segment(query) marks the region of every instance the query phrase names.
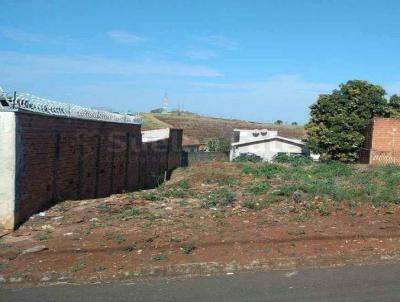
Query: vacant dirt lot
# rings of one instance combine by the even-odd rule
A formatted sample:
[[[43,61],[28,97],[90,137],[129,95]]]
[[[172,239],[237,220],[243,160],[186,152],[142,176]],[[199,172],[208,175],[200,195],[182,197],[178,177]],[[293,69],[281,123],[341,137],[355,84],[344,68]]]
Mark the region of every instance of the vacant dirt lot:
[[[316,164],[302,161],[271,164],[214,162],[177,170],[170,181],[153,190],[117,195],[102,199],[78,201],[65,201],[33,217],[16,231],[0,238],[0,282],[10,283],[115,280],[164,275],[203,274],[251,269],[295,268],[300,266],[339,265],[351,263],[394,261],[400,258],[400,209],[398,205],[400,169],[396,167],[349,166],[338,164]]]

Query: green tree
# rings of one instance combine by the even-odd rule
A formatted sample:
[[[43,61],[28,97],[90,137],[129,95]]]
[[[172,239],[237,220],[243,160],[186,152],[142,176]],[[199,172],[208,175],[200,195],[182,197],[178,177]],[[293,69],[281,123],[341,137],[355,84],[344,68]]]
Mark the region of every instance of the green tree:
[[[230,150],[231,145],[229,140],[225,138],[221,137],[222,138],[213,139],[209,140],[208,143],[208,150],[211,152],[229,152]]]
[[[282,120],[278,120],[273,123],[279,125],[283,124],[283,121]]]
[[[153,109],[149,112],[152,113],[162,113],[163,112],[163,108],[155,108],[157,109]]]
[[[386,112],[386,116],[389,117],[396,118],[400,118],[400,96],[396,95],[392,95],[389,100],[389,101]]]
[[[382,116],[388,116],[389,105],[385,97],[385,90],[381,87],[370,83],[366,81],[352,80],[344,84],[341,84],[339,89],[334,91],[330,94],[320,95],[316,103],[311,106],[310,120],[306,127],[308,145],[311,150],[320,154],[322,159],[328,159],[352,162],[358,159],[360,149],[364,141],[364,132],[371,118]],[[397,98],[393,100],[393,107],[398,100]]]

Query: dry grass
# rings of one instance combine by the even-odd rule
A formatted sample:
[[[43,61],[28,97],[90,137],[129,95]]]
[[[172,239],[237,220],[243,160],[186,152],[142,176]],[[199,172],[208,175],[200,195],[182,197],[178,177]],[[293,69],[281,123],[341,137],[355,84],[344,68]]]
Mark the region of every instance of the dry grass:
[[[302,126],[279,125],[264,123],[259,123],[237,120],[233,120],[185,114],[181,115],[172,114],[168,115],[156,114],[151,116],[160,121],[173,127],[184,129],[184,134],[191,138],[195,138],[203,142],[207,141],[214,138],[225,138],[230,140],[232,135],[233,129],[238,128],[258,129],[265,128],[273,130],[278,130],[280,135],[287,137],[300,138],[304,136],[305,132]]]

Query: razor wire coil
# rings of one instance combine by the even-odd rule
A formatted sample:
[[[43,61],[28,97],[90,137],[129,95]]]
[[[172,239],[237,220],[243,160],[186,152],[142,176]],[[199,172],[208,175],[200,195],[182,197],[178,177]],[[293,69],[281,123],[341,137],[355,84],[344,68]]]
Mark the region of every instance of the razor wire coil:
[[[120,114],[106,111],[89,108],[73,104],[55,101],[42,98],[26,93],[16,93],[12,96],[6,93],[4,89],[0,86],[0,101],[1,99],[0,108],[13,109],[19,109],[48,115],[57,116],[103,121],[122,123],[142,124],[141,118],[137,115]]]

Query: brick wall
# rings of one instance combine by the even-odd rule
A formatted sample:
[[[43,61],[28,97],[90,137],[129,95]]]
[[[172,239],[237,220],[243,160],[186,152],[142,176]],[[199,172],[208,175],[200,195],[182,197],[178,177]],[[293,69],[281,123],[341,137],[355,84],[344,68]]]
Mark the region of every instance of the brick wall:
[[[171,129],[169,138],[142,144],[142,138],[140,125],[74,119],[16,112],[16,172],[16,191],[15,224],[22,222],[33,214],[58,201],[69,199],[86,199],[107,196],[111,194],[153,187],[163,181],[166,172],[180,166],[182,131],[178,129]]]
[[[367,128],[365,134],[366,140],[360,154],[360,162],[374,164],[400,164],[400,119],[382,118],[374,118]]]

